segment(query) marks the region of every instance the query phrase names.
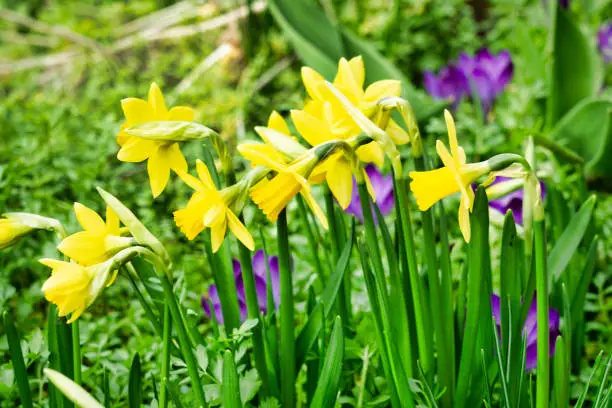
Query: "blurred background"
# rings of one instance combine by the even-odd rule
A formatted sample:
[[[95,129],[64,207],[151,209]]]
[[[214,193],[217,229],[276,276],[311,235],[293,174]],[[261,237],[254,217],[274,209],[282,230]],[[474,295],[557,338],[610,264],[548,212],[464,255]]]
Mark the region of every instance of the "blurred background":
[[[59,218],[70,232],[79,229],[71,209],[76,200],[98,211],[104,210],[94,187],[99,185],[119,196],[168,247],[175,262],[184,301],[193,311],[192,319],[205,321],[198,304],[211,278],[201,245],[182,238],[170,214],[185,203],[189,189],[175,180],[158,200],[152,198],[144,165],[118,162],[116,136],[123,119],[119,100],[128,97],[144,98],[152,81],[159,84],[169,105],[189,105],[195,108],[197,120],[219,131],[232,147],[241,139],[253,137],[252,127],[265,124],[272,109],[283,112],[301,105],[306,96],[299,76],[304,54],[295,52],[290,22],[302,16],[285,14],[264,1],[175,1],[171,0],[99,1],[0,0],[0,212],[25,211]],[[485,157],[500,151],[520,151],[525,136],[540,132],[544,115],[545,84],[539,71],[547,67],[542,51],[547,42],[546,11],[540,1],[480,0],[411,0],[303,0],[319,9],[327,20],[319,34],[324,37],[328,26],[341,29],[360,39],[382,61],[400,72],[414,97],[425,108],[419,112],[420,124],[428,144],[446,132],[440,111],[447,104],[424,86],[426,71],[437,73],[463,53],[473,55],[484,47],[496,54],[506,49],[512,57],[513,75],[503,92],[496,96],[495,108],[483,114],[478,104],[466,99],[454,107],[459,130],[470,154]],[[97,317],[81,319],[81,335],[85,337],[86,381],[98,384],[103,368],[117,374],[109,382],[119,404],[126,386],[130,350],[151,350],[141,357],[147,374],[154,372],[146,366],[156,353],[152,333],[136,300],[131,300],[129,283],[121,280],[107,291],[89,312]],[[24,351],[29,363],[45,358],[42,343],[46,306],[40,288],[49,271],[35,260],[56,255],[55,240],[44,232],[0,254],[0,310],[11,308],[24,339]],[[612,339],[610,267],[612,216],[609,174],[597,174],[580,187],[570,171],[563,173],[564,163],[552,163],[560,173],[552,177],[568,202],[579,203],[589,190],[600,192],[597,214],[604,242],[595,279],[588,296],[587,355],[592,357],[601,349],[610,350]],[[597,40],[596,31],[612,17],[611,1],[574,1],[569,5],[583,26],[591,29],[593,45]],[[12,387],[12,369],[6,353],[6,339],[0,327],[0,407],[11,407],[17,392]],[[599,94],[610,97],[610,68],[602,62],[602,89]],[[191,164],[204,148],[198,144],[185,144],[182,150]],[[307,283],[309,271],[302,271],[298,278]]]

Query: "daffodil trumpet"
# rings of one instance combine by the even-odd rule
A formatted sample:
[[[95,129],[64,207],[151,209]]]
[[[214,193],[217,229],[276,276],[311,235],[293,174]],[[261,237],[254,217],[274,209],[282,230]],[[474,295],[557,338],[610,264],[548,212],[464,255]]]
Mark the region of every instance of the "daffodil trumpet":
[[[207,167],[202,161],[198,160],[196,164],[199,179],[184,172],[178,173],[183,181],[195,191],[185,208],[174,212],[174,218],[177,225],[189,240],[193,240],[198,234],[207,228],[211,228],[212,251],[217,252],[225,238],[228,229],[233,232],[240,241],[250,250],[254,250],[254,242],[251,235],[232,209],[245,204],[236,204],[243,203],[247,183],[239,183],[218,191]]]
[[[151,250],[141,247],[130,247],[119,252],[105,262],[89,266],[83,266],[76,263],[61,261],[53,259],[41,259],[40,263],[52,269],[52,275],[43,283],[42,290],[46,299],[57,305],[59,316],[70,316],[68,323],[72,323],[81,316],[84,311],[91,305],[114,278],[113,272],[138,254],[151,254]]]

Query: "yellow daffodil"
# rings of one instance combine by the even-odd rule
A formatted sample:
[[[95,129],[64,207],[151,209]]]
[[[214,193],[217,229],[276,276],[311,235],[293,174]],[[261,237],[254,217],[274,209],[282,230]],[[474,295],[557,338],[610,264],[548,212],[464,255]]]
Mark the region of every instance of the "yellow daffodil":
[[[317,105],[327,110],[327,114],[313,115],[306,110],[292,110],[291,115],[293,122],[300,133],[309,144],[316,146],[334,139],[346,140],[350,134],[340,129],[335,129],[331,119],[331,105],[328,101]],[[341,151],[334,154],[318,165],[314,172],[324,174],[327,183],[332,193],[342,208],[346,209],[350,203],[352,197],[353,179],[353,165]],[[369,143],[368,145],[358,148],[356,152],[358,158],[362,161],[367,162],[374,161],[382,166],[384,162],[384,153],[377,143]],[[362,173],[374,200],[376,200],[367,175],[363,170]],[[326,123],[318,118],[326,118]]]
[[[347,61],[344,57],[339,61],[337,74],[332,84],[345,95],[351,103],[357,107],[366,117],[373,119],[378,109],[378,103],[382,98],[399,97],[401,93],[401,82],[397,80],[383,80],[372,83],[364,91],[365,73],[365,67],[362,57],[358,56]],[[360,133],[360,128],[338,100],[331,93],[325,85],[325,80],[318,72],[308,67],[302,67],[302,80],[309,96],[312,100],[307,103],[305,109],[308,112],[333,123],[334,135],[345,131],[350,137]],[[409,138],[405,131],[391,119],[385,125],[384,129],[390,135],[396,144],[408,144]],[[382,166],[382,152],[377,152],[378,148],[374,143],[361,147],[361,159]],[[320,107],[321,103],[329,102],[329,107]]]
[[[77,220],[84,230],[71,235],[64,239],[58,247],[61,252],[79,264],[85,266],[95,265],[104,262],[121,250],[130,246],[135,241],[131,238],[121,236],[120,225],[119,219],[113,210],[107,206],[106,215],[106,223],[96,212],[77,202],[74,205],[74,210]]]
[[[258,163],[277,173],[271,178],[263,178],[250,189],[250,196],[255,203],[264,213],[271,222],[276,222],[279,214],[286,207],[290,200],[300,193],[325,228],[328,228],[327,220],[323,212],[311,194],[310,185],[307,179],[320,160],[316,153],[314,148],[308,151],[300,157],[288,164],[283,160],[278,160],[276,155],[267,155],[265,150],[257,148],[257,144],[245,143],[238,146],[238,151],[248,160],[252,163]]]
[[[450,153],[442,141],[438,140],[436,144],[436,150],[444,165],[441,169],[421,172],[414,171],[409,174],[411,180],[410,187],[415,196],[420,210],[424,211],[440,200],[457,192],[461,192],[461,199],[458,214],[460,229],[466,242],[470,241],[470,229],[469,214],[473,206],[474,194],[471,184],[491,170],[490,165],[486,162],[467,164],[464,150],[458,144],[455,125],[450,112],[445,110],[445,118],[449,137]]]
[[[215,253],[220,247],[225,237],[228,227],[244,245],[252,251],[254,247],[254,242],[250,233],[230,208],[240,192],[240,186],[237,185],[218,191],[205,164],[198,159],[196,166],[199,179],[184,172],[178,173],[185,183],[196,191],[193,195],[185,208],[174,212],[174,218],[177,225],[189,240],[193,240],[202,231],[207,228],[211,228],[212,249]]]
[[[74,321],[83,313],[85,309],[91,305],[107,284],[110,278],[110,262],[87,267],[72,263],[49,259],[43,259],[39,261],[44,265],[52,269],[51,276],[43,283],[42,290],[46,299],[51,302],[57,305],[59,316],[64,316],[72,314],[68,322],[70,323]]]
[[[26,225],[15,220],[9,219],[0,219],[0,250],[4,249],[13,245],[17,243],[19,239],[33,230],[34,229]]]
[[[140,162],[148,160],[147,167],[152,192],[154,197],[160,196],[168,182],[171,169],[177,172],[187,172],[187,164],[177,142],[146,139],[128,135],[123,129],[142,123],[160,121],[194,121],[194,111],[191,107],[180,106],[167,110],[161,90],[154,82],[149,89],[147,101],[136,98],[126,98],[121,101],[122,108],[126,118],[126,122],[122,126],[121,130],[117,136],[117,140],[121,148],[117,156],[119,160],[126,162]]]

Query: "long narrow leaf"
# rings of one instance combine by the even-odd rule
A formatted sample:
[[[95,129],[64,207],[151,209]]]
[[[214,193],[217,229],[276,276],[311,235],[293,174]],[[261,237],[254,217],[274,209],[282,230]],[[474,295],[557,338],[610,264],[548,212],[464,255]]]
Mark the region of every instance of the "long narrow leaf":
[[[7,337],[10,355],[16,380],[22,406],[27,408],[32,406],[32,400],[27,373],[18,335],[11,315],[7,310],[3,314],[4,327]]]
[[[333,408],[335,404],[339,390],[338,388],[340,380],[344,358],[344,338],[341,319],[337,317],[334,324],[322,369],[318,385],[310,405],[311,408]]]

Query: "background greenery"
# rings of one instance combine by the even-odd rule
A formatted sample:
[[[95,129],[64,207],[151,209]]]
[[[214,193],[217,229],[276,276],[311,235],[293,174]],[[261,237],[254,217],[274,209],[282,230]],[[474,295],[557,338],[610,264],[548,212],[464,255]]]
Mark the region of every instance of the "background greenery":
[[[218,130],[234,147],[236,139],[251,137],[252,126],[264,123],[272,109],[286,110],[300,105],[305,97],[299,76],[300,63],[267,9],[254,15],[248,36],[240,19],[204,32],[199,25],[241,7],[239,2],[221,0],[208,2],[136,1],[101,1],[84,2],[31,0],[27,1],[0,1],[0,117],[0,211],[26,211],[59,218],[70,232],[79,229],[71,209],[76,200],[101,212],[103,208],[94,187],[99,185],[119,196],[170,249],[183,302],[207,331],[199,299],[212,279],[200,243],[185,241],[172,221],[171,212],[183,204],[189,194],[186,187],[175,181],[157,201],[152,199],[144,166],[118,162],[115,136],[123,119],[119,101],[126,96],[144,97],[152,80],[163,89],[168,105],[192,105],[196,110],[196,120]],[[526,22],[537,21],[543,12],[538,1],[519,7],[512,1],[401,1],[396,19],[386,0],[323,0],[319,2],[330,17],[369,40],[419,88],[424,70],[438,70],[463,52],[473,52],[486,45],[493,50],[510,49],[515,66],[515,78],[497,103],[494,118],[486,127],[478,122],[474,105],[463,102],[455,120],[468,148],[478,135],[484,142],[480,154],[518,150],[525,136],[542,124],[544,84],[537,79],[525,50],[512,34],[514,30],[526,30],[526,35],[541,46],[546,40],[546,31]],[[161,349],[127,280],[119,279],[81,319],[81,335],[84,342],[84,382],[102,387],[104,371],[111,373],[109,384],[117,405],[124,405],[133,350],[145,350],[141,357],[144,372],[152,376],[156,369],[153,359]],[[39,288],[49,272],[35,260],[56,255],[54,238],[43,232],[0,254],[0,311],[10,309],[24,342],[22,346],[31,371],[44,393],[40,362],[45,362],[44,329],[47,305]],[[592,180],[585,189],[564,164],[544,156],[544,167],[550,169],[548,180],[554,182],[572,208],[576,208],[589,190],[599,190],[597,217],[601,244],[595,276],[588,295],[587,352],[584,375],[599,351],[612,349],[612,197],[608,194],[609,180]],[[0,325],[0,407],[15,405],[17,396],[3,330]],[[572,2],[576,17],[592,32],[612,14],[611,1]],[[192,73],[221,44],[228,44],[230,52],[199,76]],[[440,115],[421,124],[429,144],[446,131]],[[369,318],[364,318],[360,326],[360,344],[349,345],[348,359],[358,357],[368,343]],[[306,287],[312,270],[297,254],[297,279]],[[193,143],[183,148],[189,162],[193,163],[203,147]],[[187,36],[175,27],[201,28]],[[150,396],[152,383],[145,378],[144,389]],[[603,88],[602,93],[612,96],[612,91]],[[156,39],[162,33],[173,38]],[[297,221],[289,228],[300,229]]]

